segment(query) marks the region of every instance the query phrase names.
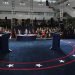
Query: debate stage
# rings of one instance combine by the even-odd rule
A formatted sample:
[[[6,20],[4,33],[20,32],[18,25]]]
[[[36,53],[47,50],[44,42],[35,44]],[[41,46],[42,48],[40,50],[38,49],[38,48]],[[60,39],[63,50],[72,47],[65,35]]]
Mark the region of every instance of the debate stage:
[[[23,75],[48,75],[52,74],[53,75],[68,75],[66,74],[70,75],[71,73],[72,72],[73,72],[75,68],[73,68],[73,70],[71,72],[69,71],[70,72],[66,71],[70,69],[70,67],[74,67],[73,66],[75,61],[75,57],[73,55],[75,52],[75,40],[73,39],[65,40],[65,39],[60,40],[60,44],[61,52],[60,49],[56,50],[50,49],[52,46],[52,39],[48,40],[50,39],[46,40],[48,39],[36,39],[36,36],[34,35],[17,35],[17,38],[15,39],[11,39],[7,42],[9,42],[9,49],[10,49],[13,51],[5,54],[0,54],[0,71],[1,75],[5,74],[6,72],[9,75],[10,75],[10,71],[12,73],[11,75],[15,74],[16,75],[16,74],[21,75],[23,72]],[[36,66],[38,65],[42,65],[40,67]],[[11,67],[8,67],[8,65],[11,65]],[[32,38],[33,40],[30,39]],[[28,37],[30,38],[27,38]],[[30,40],[32,41],[29,41]],[[71,65],[72,63],[72,66]]]

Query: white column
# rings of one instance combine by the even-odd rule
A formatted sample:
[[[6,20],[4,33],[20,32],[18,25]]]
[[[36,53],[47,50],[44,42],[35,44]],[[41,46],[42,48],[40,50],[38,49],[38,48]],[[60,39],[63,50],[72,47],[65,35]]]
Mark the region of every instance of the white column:
[[[33,0],[30,0],[30,21],[33,26]]]
[[[13,17],[15,13],[15,9],[14,11],[15,7],[15,0],[12,0],[12,5],[11,16],[12,14],[11,23],[11,30],[13,27],[14,23],[13,18],[15,17]]]
[[[63,8],[60,8],[60,21],[63,21]]]

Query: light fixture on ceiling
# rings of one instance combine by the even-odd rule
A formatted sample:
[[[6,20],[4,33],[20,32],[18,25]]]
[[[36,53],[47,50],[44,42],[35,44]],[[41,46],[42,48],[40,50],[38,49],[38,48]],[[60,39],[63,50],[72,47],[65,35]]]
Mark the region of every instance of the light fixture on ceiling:
[[[4,0],[3,3],[3,4],[8,5],[9,5],[9,4],[8,0]]]
[[[70,3],[67,3],[66,6],[70,6]]]
[[[43,6],[43,3],[40,3],[37,5],[42,6]]]
[[[20,5],[24,5],[23,6],[27,4],[23,3],[20,3]]]
[[[52,4],[56,3],[56,0],[46,0],[46,6],[50,6],[48,5]]]
[[[40,3],[39,1],[38,5],[43,6],[43,4],[42,0],[40,0]]]
[[[39,2],[41,1],[41,0],[34,0],[32,1]],[[43,2],[47,1],[46,0],[42,0],[42,1]]]
[[[70,6],[70,4],[69,0],[68,1],[66,5],[66,6]]]
[[[50,0],[49,3],[56,3],[56,0]]]
[[[24,6],[25,5],[26,5],[24,0],[21,0],[20,3],[20,5]]]
[[[46,0],[46,6],[49,6],[49,4],[48,0]]]

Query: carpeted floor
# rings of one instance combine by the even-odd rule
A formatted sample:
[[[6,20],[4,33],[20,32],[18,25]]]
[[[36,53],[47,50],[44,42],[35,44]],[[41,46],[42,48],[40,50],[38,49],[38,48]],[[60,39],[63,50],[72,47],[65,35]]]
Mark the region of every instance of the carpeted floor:
[[[75,64],[71,62],[74,62],[74,57],[72,57],[72,55],[74,52],[75,40],[71,39],[67,40],[61,40],[61,45],[60,43],[61,51],[60,49],[56,51],[52,50],[50,50],[52,44],[52,40],[44,40],[46,39],[42,40],[39,39],[35,41],[23,41],[9,40],[9,48],[12,49],[12,52],[5,54],[1,54],[0,57],[0,74],[3,75],[7,74],[10,75],[10,74],[13,75],[22,75],[20,74],[25,75],[59,75],[57,74],[62,75],[70,75],[70,71],[70,67],[74,67],[72,66],[75,65]],[[13,67],[8,67],[9,64],[13,64]],[[60,63],[60,60],[64,60],[65,62],[66,63],[61,62],[63,63]],[[36,65],[36,64],[40,64],[43,65],[39,67],[37,66]],[[71,72],[75,72],[74,71],[75,68],[71,68],[74,70],[71,70]],[[67,71],[68,69],[69,71],[69,72]]]

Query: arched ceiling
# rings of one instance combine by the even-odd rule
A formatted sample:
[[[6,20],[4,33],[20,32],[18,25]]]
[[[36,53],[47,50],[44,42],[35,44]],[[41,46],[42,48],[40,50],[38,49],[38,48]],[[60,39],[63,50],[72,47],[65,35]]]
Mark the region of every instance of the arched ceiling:
[[[46,3],[46,0],[0,0],[0,5],[11,5],[12,1],[16,2],[15,3],[15,7],[17,5],[23,5],[23,6],[31,4],[32,2],[35,3],[40,3],[38,2]],[[68,0],[48,0],[49,3],[60,3]]]
[[[28,9],[29,6],[29,10],[32,5],[33,8],[35,8],[35,9],[38,8],[39,11],[39,7],[41,9],[44,8],[43,10],[47,9],[48,7],[46,6],[46,0],[0,0],[0,10],[5,10],[8,9],[9,10],[10,9],[11,10],[10,8],[12,8],[12,4],[13,4],[14,7],[17,7],[18,9],[22,7],[24,8],[27,7],[26,11]],[[63,6],[66,6],[66,4],[69,2],[70,4],[69,8],[75,7],[75,0],[48,0],[49,3],[54,3],[58,5],[60,4],[63,4]],[[66,4],[64,4],[64,1]],[[39,4],[42,3],[42,5]],[[6,9],[5,7],[7,7]],[[1,7],[1,6],[3,6]],[[48,9],[50,11],[49,9]],[[12,3],[13,2],[13,3]],[[67,7],[68,7],[68,6]],[[4,8],[3,8],[4,7]],[[9,9],[8,9],[9,8]],[[16,9],[17,10],[17,9]],[[74,10],[75,10],[75,9]]]

